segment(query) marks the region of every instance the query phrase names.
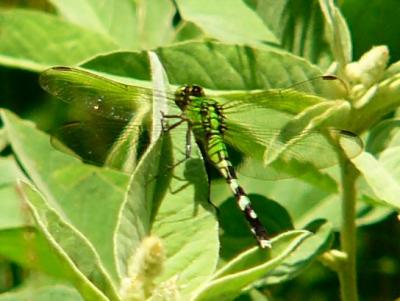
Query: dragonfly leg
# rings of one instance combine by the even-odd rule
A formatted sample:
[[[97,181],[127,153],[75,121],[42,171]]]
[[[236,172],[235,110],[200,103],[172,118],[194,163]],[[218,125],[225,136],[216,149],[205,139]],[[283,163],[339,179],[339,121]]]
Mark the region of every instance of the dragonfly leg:
[[[172,165],[170,168],[174,168],[187,160],[191,158],[192,145],[191,140],[191,126],[189,123],[187,128],[186,135],[186,140],[185,153],[185,157]],[[184,121],[183,119],[182,121]]]
[[[191,132],[192,128],[190,124],[189,123],[187,128],[186,135],[186,150],[185,154],[187,160],[188,159],[191,157],[192,147],[191,136]]]
[[[163,127],[163,131],[166,132],[171,130],[177,127],[183,123],[186,122],[188,122],[188,119],[181,115],[165,115],[164,113],[160,113],[162,114],[162,119],[163,119],[161,123]],[[169,125],[165,122],[163,122],[167,119],[173,119],[171,118],[175,118],[180,120],[171,125]]]

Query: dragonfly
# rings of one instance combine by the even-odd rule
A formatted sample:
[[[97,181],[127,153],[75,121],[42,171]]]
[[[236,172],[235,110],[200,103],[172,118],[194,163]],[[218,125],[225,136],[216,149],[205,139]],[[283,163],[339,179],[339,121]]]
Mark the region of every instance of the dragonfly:
[[[190,137],[192,133],[205,158],[215,167],[226,181],[260,248],[271,248],[271,241],[268,233],[254,209],[245,190],[239,183],[238,177],[231,159],[229,149],[233,149],[243,155],[244,159],[239,168],[241,173],[263,179],[278,179],[296,176],[304,172],[310,167],[319,169],[338,164],[338,154],[346,145],[346,157],[356,157],[362,151],[362,142],[358,136],[349,131],[317,124],[318,114],[314,116],[313,109],[327,102],[323,98],[293,89],[274,89],[227,93],[209,96],[200,85],[185,85],[178,88],[175,92],[166,94],[166,98],[180,109],[178,114],[163,114],[163,124],[165,120],[175,120],[172,124],[164,125],[164,131],[173,130],[186,123],[186,144],[185,157],[190,159],[191,151]],[[152,97],[160,92],[150,88],[121,83],[81,69],[68,67],[54,67],[43,72],[40,76],[41,87],[54,96],[87,112],[106,118],[109,122],[118,121],[131,122],[141,112],[151,112]],[[303,114],[308,108],[310,115]]]

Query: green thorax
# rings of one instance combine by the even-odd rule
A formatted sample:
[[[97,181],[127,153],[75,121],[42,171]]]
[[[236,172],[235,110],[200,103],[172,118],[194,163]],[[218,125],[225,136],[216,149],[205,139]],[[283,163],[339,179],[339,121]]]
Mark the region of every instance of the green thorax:
[[[182,111],[182,116],[187,119],[192,128],[194,134],[197,140],[207,146],[210,139],[215,140],[218,136],[221,140],[225,129],[224,118],[221,105],[216,100],[205,97],[203,90],[197,86],[184,86],[177,90],[175,102]]]

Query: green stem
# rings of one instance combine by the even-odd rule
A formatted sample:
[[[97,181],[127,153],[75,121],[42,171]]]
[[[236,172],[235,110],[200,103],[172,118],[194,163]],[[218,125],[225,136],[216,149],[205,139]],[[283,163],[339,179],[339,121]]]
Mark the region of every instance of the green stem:
[[[358,301],[356,274],[356,193],[355,184],[358,172],[349,160],[344,158],[341,165],[342,179],[342,221],[340,235],[341,249],[346,255],[346,260],[341,264],[338,272],[341,290],[341,297],[342,301]]]

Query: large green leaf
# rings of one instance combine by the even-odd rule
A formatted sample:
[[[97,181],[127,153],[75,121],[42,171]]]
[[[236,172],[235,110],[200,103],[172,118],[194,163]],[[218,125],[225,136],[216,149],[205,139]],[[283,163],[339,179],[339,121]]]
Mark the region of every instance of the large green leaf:
[[[94,246],[106,268],[115,280],[117,276],[114,257],[113,238],[120,207],[129,178],[124,174],[83,164],[76,159],[60,152],[51,147],[49,137],[43,133],[33,128],[31,124],[21,121],[13,114],[2,111],[2,118],[14,152],[31,180],[46,198],[47,202],[56,210],[63,220],[73,224]]]
[[[277,43],[278,41],[274,35],[263,23],[261,19],[240,0],[224,0],[220,1],[204,0],[200,2],[195,0],[178,0],[177,3],[180,14],[185,21],[189,21],[195,24],[211,37],[224,42],[235,43],[250,43],[254,44],[264,42]]]
[[[31,186],[22,182],[19,187],[24,196],[24,200],[29,204],[36,222],[40,230],[50,243],[54,251],[61,257],[64,262],[64,267],[69,279],[87,301],[104,300],[113,300],[118,301],[119,299],[115,288],[100,261],[95,251],[86,239],[53,210],[42,196]]]
[[[197,84],[205,88],[216,90],[249,90],[279,88],[297,88],[303,92],[317,93],[327,97],[338,96],[325,93],[327,88],[339,89],[341,86],[335,81],[316,80],[315,78],[322,75],[322,71],[316,66],[295,55],[286,52],[252,48],[246,46],[232,45],[215,42],[187,42],[172,46],[160,48],[155,50],[166,71],[170,83],[174,85],[191,84]],[[146,52],[117,52],[99,56],[85,63],[81,67],[102,73],[108,76],[117,76],[119,80],[128,83],[132,82],[132,78],[150,81],[150,75]]]
[[[100,5],[98,1],[90,0],[75,0],[66,2],[58,0],[49,1],[56,7],[59,14],[72,23],[91,31],[97,32],[112,40],[122,48],[126,49],[149,48],[161,45],[170,39],[173,32],[172,23],[172,19],[175,13],[175,9],[171,1],[167,0],[129,1],[131,0],[105,1]]]
[[[0,296],[0,301],[29,301],[33,300],[44,301],[53,301],[57,300],[68,301],[83,301],[82,297],[73,289],[67,286],[61,285],[47,285],[49,286],[35,287],[28,287],[18,291],[1,295]]]
[[[107,37],[71,24],[67,22],[49,14],[31,10],[14,9],[16,10],[0,10],[0,62],[4,65],[32,70],[36,71],[40,71],[47,67],[55,65],[76,65],[81,61],[100,53],[107,52],[118,49],[117,45]]]
[[[172,158],[170,137],[164,136],[149,148],[137,167],[131,178],[130,185],[118,222],[118,228],[116,234],[116,257],[120,274],[126,278],[129,265],[129,260],[144,237],[151,235],[155,235],[161,238],[166,252],[166,260],[164,264],[164,272],[158,281],[160,286],[165,282],[176,281],[177,287],[182,286],[182,295],[186,296],[208,278],[215,269],[218,256],[218,227],[212,211],[207,201],[208,197],[207,180],[202,162],[197,155],[171,170],[170,166],[181,158],[176,154]],[[177,136],[172,139],[176,150],[182,149],[184,145],[183,137]],[[175,176],[170,180],[171,172]],[[192,263],[187,265],[188,260]],[[195,147],[194,152],[198,152]]]

